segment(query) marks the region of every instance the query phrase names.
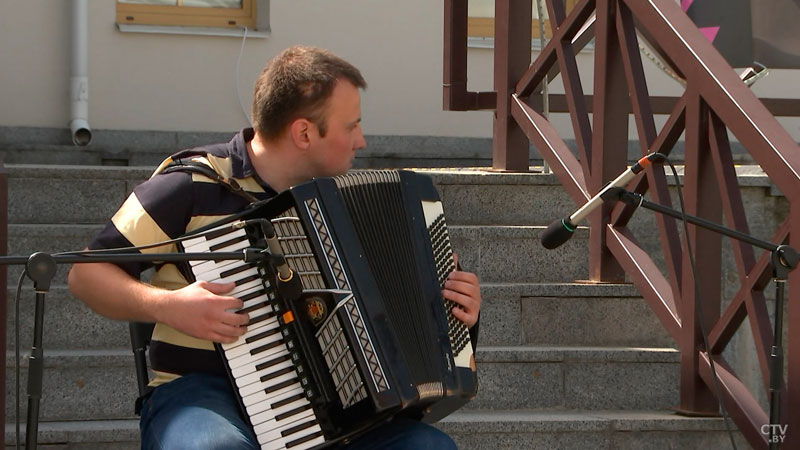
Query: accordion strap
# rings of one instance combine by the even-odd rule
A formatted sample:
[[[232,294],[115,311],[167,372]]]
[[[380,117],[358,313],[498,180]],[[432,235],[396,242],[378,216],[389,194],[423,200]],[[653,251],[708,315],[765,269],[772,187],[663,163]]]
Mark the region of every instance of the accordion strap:
[[[209,166],[201,162],[188,159],[176,159],[162,169],[160,173],[168,173],[180,171],[192,173],[197,173],[205,176],[228,188],[232,192],[247,199],[251,203],[259,202],[259,199],[243,189],[235,179],[222,176]]]

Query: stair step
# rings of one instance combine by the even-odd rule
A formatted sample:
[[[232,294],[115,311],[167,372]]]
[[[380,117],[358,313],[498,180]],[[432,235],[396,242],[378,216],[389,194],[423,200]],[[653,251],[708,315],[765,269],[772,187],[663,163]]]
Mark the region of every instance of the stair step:
[[[127,322],[108,319],[93,312],[82,302],[72,297],[65,285],[55,285],[50,288],[45,298],[42,344],[46,351],[51,349],[66,350],[124,348],[130,346],[129,328]],[[23,351],[29,351],[32,343],[35,311],[35,297],[31,282],[27,282],[20,298],[20,343]],[[15,338],[14,315],[14,302],[16,287],[7,290],[8,310],[8,325],[6,329],[7,349],[13,349]]]
[[[595,450],[674,449],[720,449],[733,448],[722,418],[683,417],[669,411],[653,410],[615,411],[549,410],[535,411],[517,410],[495,411],[478,411],[462,410],[443,419],[437,426],[452,436],[460,449],[479,450],[555,449],[566,450],[590,449]],[[738,448],[750,448],[742,436],[731,422],[733,436]]]
[[[683,417],[668,411],[530,411],[518,410],[514,411],[459,411],[447,417],[435,426],[451,435],[461,450],[548,449],[575,450],[579,449],[608,450],[643,449],[719,449],[732,448],[723,419]],[[39,448],[65,448],[83,450],[134,450],[139,448],[138,419],[111,420],[40,422],[38,437]],[[7,449],[15,443],[15,424],[7,423],[5,429],[5,442]],[[731,425],[737,448],[749,448],[740,433]],[[26,424],[22,422],[20,441],[24,442]]]
[[[634,286],[630,284],[576,282],[572,283],[481,283],[482,300],[479,345],[571,345],[657,347],[674,347],[674,342]]]
[[[673,347],[674,343],[645,302],[631,284],[562,283],[504,284],[485,283],[481,287],[482,296],[480,345],[537,345]],[[129,344],[128,322],[110,320],[96,314],[84,304],[72,297],[65,285],[52,285],[46,296],[45,306],[43,343],[45,349],[81,349],[126,348]],[[35,299],[31,282],[26,280],[20,301],[20,341],[23,349],[29,348],[32,340]],[[11,349],[14,342],[14,302],[16,285],[7,290],[8,309],[7,344]]]
[[[134,417],[134,402],[138,395],[133,356],[130,349],[89,350],[48,350],[45,346],[43,361],[44,367],[40,408],[40,419],[46,421],[112,419],[125,419]],[[8,351],[6,359],[6,405],[5,416],[7,421],[13,421],[16,414],[13,403],[16,376],[14,366],[14,351]],[[21,400],[21,416],[26,417],[29,348],[22,351],[20,368]]]
[[[112,420],[68,421],[40,421],[38,425],[37,447],[45,449],[95,450],[138,450],[140,446],[138,419]],[[16,425],[12,423],[5,423],[5,441],[6,449],[14,445],[16,441]],[[20,425],[20,441],[24,446],[26,425],[23,421]]]
[[[467,409],[493,409],[498,410],[521,409],[549,409],[558,408],[592,410],[598,409],[665,409],[678,405],[679,355],[678,350],[666,349],[580,347],[479,347],[475,355],[478,368],[479,390],[474,400],[467,405]]]
[[[586,259],[586,247],[588,232],[584,227],[575,232],[575,237],[555,252],[547,251],[540,245],[540,237],[544,227],[532,226],[453,226],[449,227],[452,245],[463,267],[476,273],[483,283],[515,282],[520,283],[562,282],[587,278]],[[101,229],[103,225],[61,224],[11,224],[8,233],[9,255],[27,256],[35,252],[51,253],[82,250]],[[60,265],[53,283],[65,285],[68,266]],[[10,266],[8,272],[9,280],[16,280],[22,270],[22,266]]]
[[[104,223],[122,203],[137,183],[143,181],[152,173],[152,169],[136,168],[113,168],[82,166],[64,167],[60,166],[22,165],[17,166],[7,165],[9,194],[8,217],[9,223],[16,224],[34,223],[45,224],[88,223]]]

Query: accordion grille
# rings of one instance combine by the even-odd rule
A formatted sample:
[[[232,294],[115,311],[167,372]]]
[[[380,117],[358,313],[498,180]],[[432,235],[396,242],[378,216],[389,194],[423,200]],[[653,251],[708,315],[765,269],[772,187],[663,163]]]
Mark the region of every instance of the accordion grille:
[[[334,178],[361,242],[366,258],[383,298],[389,319],[397,330],[402,330],[410,335],[408,339],[401,339],[401,350],[408,366],[411,377],[418,383],[438,378],[436,355],[429,350],[436,347],[436,339],[429,324],[432,318],[418,312],[426,309],[423,290],[417,270],[417,263],[410,228],[407,224],[407,213],[404,206],[398,171],[371,171],[363,173],[357,172]]]

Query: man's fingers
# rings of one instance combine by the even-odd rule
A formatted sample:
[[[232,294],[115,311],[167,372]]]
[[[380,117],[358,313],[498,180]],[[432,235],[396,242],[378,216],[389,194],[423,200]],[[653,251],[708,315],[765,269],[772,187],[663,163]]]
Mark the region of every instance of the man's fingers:
[[[198,285],[212,293],[220,295],[230,292],[235,287],[235,283],[231,282],[227,283],[218,283],[202,281]]]

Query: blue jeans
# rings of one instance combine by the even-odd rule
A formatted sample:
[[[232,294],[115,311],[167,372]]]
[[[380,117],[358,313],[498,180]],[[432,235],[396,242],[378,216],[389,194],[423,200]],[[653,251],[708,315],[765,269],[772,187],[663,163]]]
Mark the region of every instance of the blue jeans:
[[[156,388],[142,404],[140,424],[142,450],[175,450],[179,449],[196,450],[255,450],[259,448],[256,438],[241,414],[229,381],[222,377],[200,374],[190,374]],[[345,448],[349,450],[388,449],[426,449],[445,450],[457,448],[450,437],[432,426],[408,419],[396,419],[385,425],[381,426],[358,438]]]

